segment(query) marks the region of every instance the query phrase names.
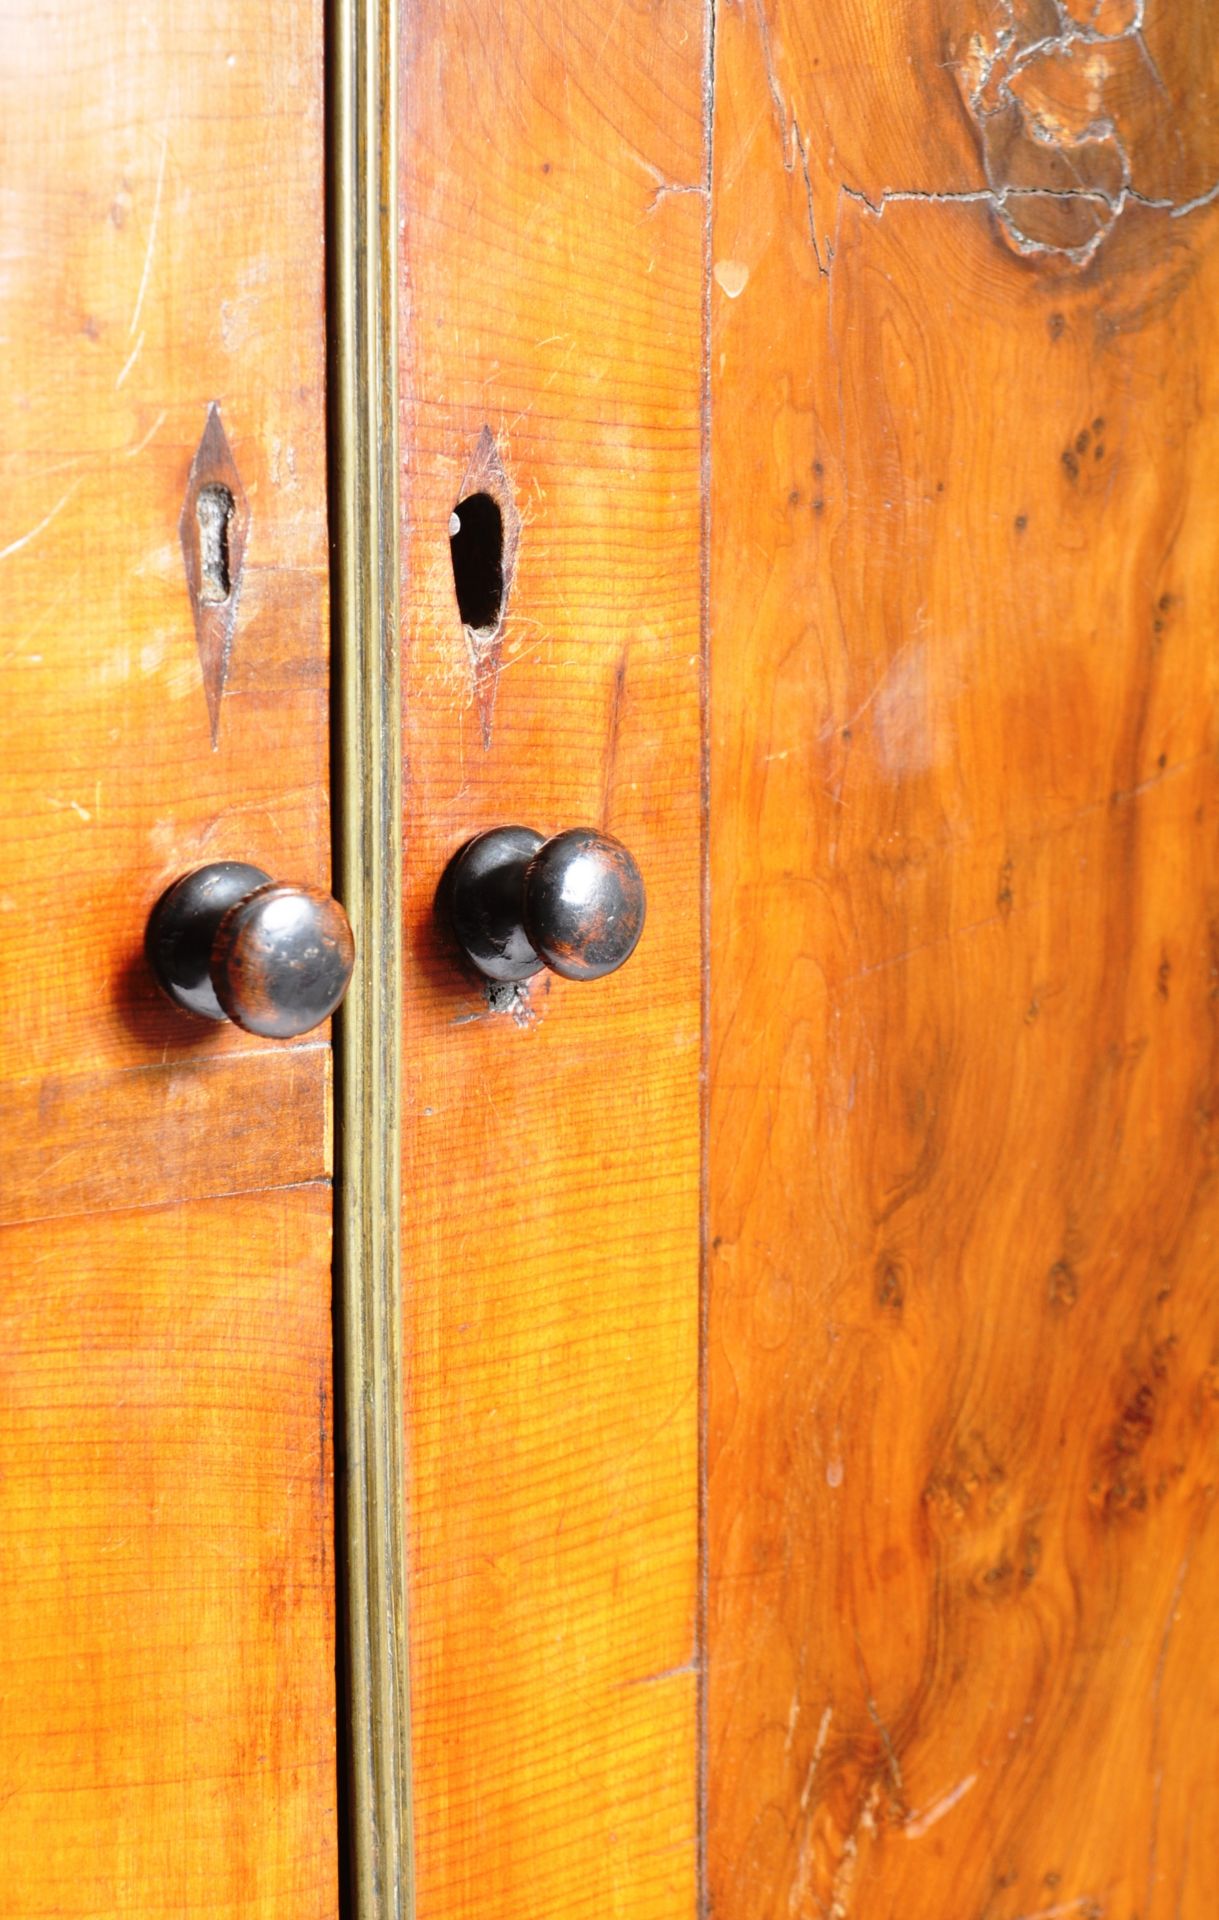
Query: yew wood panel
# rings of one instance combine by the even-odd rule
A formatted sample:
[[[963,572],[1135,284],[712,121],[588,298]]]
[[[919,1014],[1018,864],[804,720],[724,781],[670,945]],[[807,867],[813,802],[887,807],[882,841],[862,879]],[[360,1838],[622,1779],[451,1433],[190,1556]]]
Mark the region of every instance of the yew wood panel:
[[[402,8],[403,615],[406,862],[404,1277],[416,1884],[420,1920],[690,1915],[695,1903],[700,970],[701,405],[705,198],[703,10],[696,4],[595,6],[584,0],[448,5],[412,0]],[[608,828],[637,855],[648,889],[648,924],[630,965],[595,985],[539,978],[527,991],[490,994],[462,972],[432,913],[444,863],[476,831],[506,823]],[[450,556],[449,518],[461,497],[483,489],[502,502],[506,555],[521,519],[503,623],[460,617]]]
[[[869,0],[750,0],[718,9],[712,261],[711,878],[708,1895],[716,1919],[1204,1920],[1219,1884],[1217,1411],[1219,854],[1215,708],[1219,473],[1219,130],[1210,111],[1219,39],[1205,4],[887,7]]]
[[[202,1031],[163,1007],[142,962],[146,914],[170,879],[209,858],[247,858],[279,876],[322,883],[329,873],[321,8],[311,1],[274,10],[171,4],[143,16],[110,0],[77,0],[36,14],[20,4],[1,19],[0,104],[5,132],[5,270],[0,294],[7,372],[0,396],[0,575],[5,728],[0,1085],[248,1052],[253,1042],[232,1028]],[[214,741],[178,526],[194,459],[215,403],[249,512],[232,639]]]
[[[324,1033],[278,1048],[174,1013],[158,996],[141,956],[147,913],[171,878],[213,856],[253,859],[279,876],[324,884],[329,870],[321,4],[126,7],[113,0],[61,0],[0,15],[3,265],[0,281],[0,684],[6,741],[0,771],[0,1458],[0,1697],[0,1912],[34,1914],[332,1915],[336,1848],[330,1377],[329,1053]],[[191,481],[230,485],[228,555],[197,635],[179,526]]]
[[[284,1058],[265,1048],[215,1054],[169,1063],[12,1083],[4,1090],[6,1184],[0,1195],[0,1219],[4,1224],[166,1203],[167,1193],[184,1200],[302,1183],[330,1177],[331,1054],[327,1043],[290,1047]]]
[[[0,1852],[5,1868],[0,1908],[6,1915],[234,1914],[326,1917],[335,1913],[336,1783],[333,1722],[330,1322],[327,1293],[298,1279],[324,1267],[330,1232],[330,1192],[317,1185],[304,1194],[273,1193],[124,1213],[5,1230],[0,1317],[0,1527],[6,1571],[0,1589]]]

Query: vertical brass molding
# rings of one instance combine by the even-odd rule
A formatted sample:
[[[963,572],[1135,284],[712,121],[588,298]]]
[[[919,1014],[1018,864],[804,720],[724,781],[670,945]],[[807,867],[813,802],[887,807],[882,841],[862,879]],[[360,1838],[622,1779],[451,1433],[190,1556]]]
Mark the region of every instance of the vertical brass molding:
[[[400,1225],[401,815],[396,334],[396,0],[328,0],[330,432],[334,602],[336,863],[339,891],[356,933],[357,967],[337,1032],[336,1259],[337,1488],[340,1514],[340,1683],[345,1696],[346,1884],[343,1912],[353,1920],[410,1920],[413,1906],[402,1420]]]

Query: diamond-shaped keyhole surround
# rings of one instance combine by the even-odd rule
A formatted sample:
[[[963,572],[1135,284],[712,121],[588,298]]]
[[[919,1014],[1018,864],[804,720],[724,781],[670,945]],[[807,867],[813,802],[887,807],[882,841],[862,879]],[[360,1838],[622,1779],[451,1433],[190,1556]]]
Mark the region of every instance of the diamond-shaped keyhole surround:
[[[218,403],[213,402],[192,465],[178,525],[214,749],[218,743],[221,703],[228,676],[249,525],[248,504],[221,419]]]

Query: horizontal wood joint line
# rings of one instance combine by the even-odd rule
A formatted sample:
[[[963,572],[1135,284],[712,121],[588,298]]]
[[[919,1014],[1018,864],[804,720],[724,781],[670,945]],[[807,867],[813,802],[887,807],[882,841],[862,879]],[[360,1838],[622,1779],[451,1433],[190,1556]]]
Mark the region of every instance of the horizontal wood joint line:
[[[127,1216],[176,1210],[185,1205],[208,1205],[246,1198],[254,1199],[275,1193],[330,1192],[333,1184],[329,1176],[318,1179],[221,1190],[185,1196],[176,1195],[167,1198],[131,1204],[79,1209],[66,1208],[16,1219],[0,1219],[0,1233],[17,1231],[51,1222],[77,1218],[121,1218]]]
[[[0,1092],[4,1144],[0,1156],[0,1225],[89,1213],[118,1212],[326,1181],[330,1176],[329,1047],[314,1044],[300,1048],[270,1049],[57,1076],[48,1074],[10,1084]]]

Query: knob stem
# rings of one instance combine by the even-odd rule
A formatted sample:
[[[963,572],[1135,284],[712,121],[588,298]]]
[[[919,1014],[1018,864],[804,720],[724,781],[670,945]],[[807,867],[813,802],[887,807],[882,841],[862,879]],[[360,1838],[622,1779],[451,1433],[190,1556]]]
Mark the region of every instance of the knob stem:
[[[182,877],[161,896],[149,919],[145,940],[147,958],[161,990],[181,1009],[213,1021],[222,1022],[229,1018],[221,1004],[211,977],[212,953],[220,926],[230,909],[269,882],[270,876],[258,867],[239,861],[214,862]]]

